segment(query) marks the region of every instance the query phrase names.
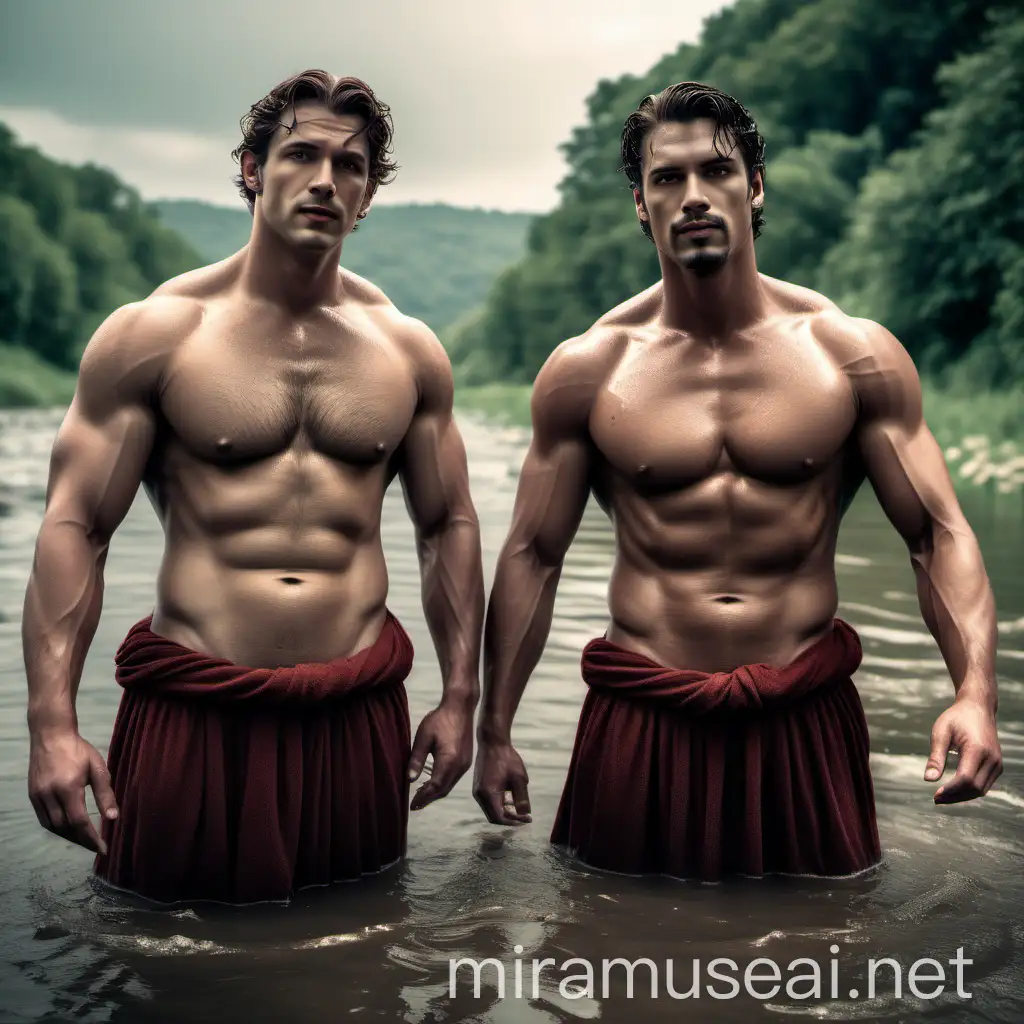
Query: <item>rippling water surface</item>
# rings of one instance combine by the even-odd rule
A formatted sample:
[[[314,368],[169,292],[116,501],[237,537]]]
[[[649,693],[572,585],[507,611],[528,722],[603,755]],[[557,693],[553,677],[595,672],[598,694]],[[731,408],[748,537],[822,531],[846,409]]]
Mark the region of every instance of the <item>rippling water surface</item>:
[[[530,771],[534,824],[514,831],[488,826],[472,799],[468,774],[447,799],[412,817],[407,861],[373,881],[307,892],[287,907],[156,911],[115,899],[89,883],[90,854],[41,830],[26,798],[27,742],[19,618],[44,493],[48,454],[59,416],[38,412],[0,414],[0,898],[0,1021],[180,1022],[330,1022],[373,1018],[422,1024],[446,1022],[659,1021],[849,1020],[1024,1021],[1024,834],[1024,586],[1021,581],[1024,511],[1019,495],[964,499],[995,587],[1000,618],[1000,728],[1006,772],[985,800],[937,809],[923,774],[931,723],[950,701],[952,688],[936,646],[921,621],[906,551],[868,491],[856,500],[839,538],[840,613],[860,631],[866,655],[857,679],[869,720],[884,868],[866,878],[841,882],[779,880],[713,886],[612,876],[583,871],[549,850],[547,840],[567,766],[584,688],[579,676],[579,650],[606,627],[605,593],[612,556],[609,526],[596,506],[589,508],[562,577],[550,642],[521,706],[513,737]],[[162,538],[154,515],[143,495],[115,537],[106,572],[105,610],[85,670],[78,703],[82,734],[105,752],[120,691],[112,679],[112,655],[130,625],[150,610]],[[440,686],[422,610],[411,529],[397,485],[386,498],[384,531],[392,584],[389,604],[410,631],[419,656],[408,686],[414,723],[435,704]],[[488,583],[507,527],[526,434],[467,419],[463,424],[481,523]],[[712,959],[727,958],[719,973],[742,984],[744,966],[760,956],[779,965],[781,991],[761,1000],[707,973]],[[506,967],[504,999],[497,992],[495,967],[484,968],[479,998],[465,968],[454,999],[449,993],[449,961],[458,957],[498,958]],[[907,983],[910,966],[925,956],[941,962],[947,985],[938,998],[916,998]],[[791,963],[802,956],[816,962],[821,978],[821,1001],[788,997],[786,982],[815,968]],[[611,966],[606,997],[601,963],[649,958],[658,975],[652,999],[650,966],[636,965],[629,999],[624,966]],[[902,991],[896,998],[892,965],[878,968],[874,998],[869,998],[867,961],[890,957],[901,967]],[[587,969],[572,957],[586,961],[594,970],[593,996],[565,983]],[[917,990],[927,997],[936,989],[935,967],[920,966]],[[962,992],[959,997],[953,959],[962,947]],[[697,995],[680,1002],[666,988],[669,967],[674,992]],[[757,994],[772,990],[768,980],[749,986]]]

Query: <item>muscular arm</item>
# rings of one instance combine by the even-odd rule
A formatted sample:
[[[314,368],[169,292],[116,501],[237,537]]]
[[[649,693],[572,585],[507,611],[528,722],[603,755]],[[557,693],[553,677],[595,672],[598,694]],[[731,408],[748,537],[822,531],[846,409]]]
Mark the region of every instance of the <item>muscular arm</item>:
[[[528,680],[540,658],[549,635],[557,587],[565,557],[578,528],[589,496],[590,452],[587,424],[590,389],[576,374],[578,361],[557,352],[536,377],[531,403],[533,438],[521,469],[509,532],[498,559],[485,624],[484,683],[480,725],[481,740],[509,743],[513,718]]]
[[[78,738],[75,702],[82,668],[100,616],[103,588],[103,569],[111,537],[132,504],[153,442],[154,418],[149,399],[159,369],[148,324],[154,314],[134,305],[118,310],[100,327],[83,356],[76,393],[53,447],[45,510],[25,599],[22,632],[28,688],[28,720],[32,744],[29,791],[42,824],[81,842],[91,827],[84,815],[84,776],[105,771],[100,757]]]
[[[110,539],[133,502],[154,437],[154,418],[146,393],[152,377],[152,363],[132,357],[130,345],[144,315],[131,306],[117,311],[100,327],[83,356],[76,394],[57,436],[52,453],[45,509],[26,595],[23,623],[23,645],[29,688],[29,720],[31,728],[76,728],[74,705],[82,666],[100,616],[103,587],[103,570]]]
[[[440,662],[445,697],[469,701],[475,708],[479,687],[479,660],[484,601],[479,523],[469,490],[467,459],[464,444],[453,417],[453,380],[447,356],[436,341],[422,357],[420,379],[420,404],[405,441],[399,473],[415,532],[422,574],[424,611]]]
[[[884,512],[906,542],[916,578],[920,606],[925,623],[936,640],[952,679],[958,705],[968,708],[972,725],[951,740],[960,746],[960,769],[955,780],[938,792],[939,797],[964,799],[986,791],[1001,771],[994,721],[998,703],[995,673],[996,617],[994,599],[977,540],[959,506],[941,449],[923,419],[921,385],[910,357],[892,335],[876,324],[863,325],[868,340],[865,354],[848,368],[859,402],[858,440],[866,471]],[[939,778],[949,742],[940,718],[926,778]],[[975,746],[982,763],[975,775],[976,793],[966,779],[977,766],[966,747]]]
[[[473,794],[491,823],[516,824],[529,821],[528,777],[521,759],[510,744],[513,719],[527,683],[543,652],[550,630],[557,587],[565,557],[578,528],[589,497],[592,459],[588,425],[589,413],[600,373],[599,358],[583,338],[566,343],[553,353],[535,379],[531,404],[534,437],[521,469],[510,529],[497,563],[485,624],[483,698],[478,730],[480,748]],[[506,791],[511,793],[514,809],[503,803]]]
[[[422,578],[423,608],[440,664],[443,688],[439,718],[428,716],[417,735],[410,766],[410,779],[417,777],[429,752],[433,751],[434,768],[431,780],[421,789],[412,805],[415,810],[446,794],[470,765],[472,754],[472,717],[479,695],[479,664],[484,602],[480,530],[470,492],[466,451],[453,416],[454,385],[448,356],[431,332],[418,327],[415,345],[420,391],[419,406],[404,443],[399,472],[409,512],[414,525]]]

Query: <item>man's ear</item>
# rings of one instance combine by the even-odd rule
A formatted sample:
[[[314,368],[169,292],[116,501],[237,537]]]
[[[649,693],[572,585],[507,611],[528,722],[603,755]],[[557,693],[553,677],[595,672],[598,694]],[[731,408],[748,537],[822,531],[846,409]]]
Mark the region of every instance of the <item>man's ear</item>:
[[[373,194],[369,186],[368,187],[364,194],[363,200],[357,215],[357,220],[361,220],[365,218],[369,211],[373,200]]]
[[[752,205],[756,208],[763,206],[764,200],[764,188],[763,177],[761,171],[757,171],[753,176],[751,184],[752,196]]]
[[[247,187],[252,191],[257,194],[261,193],[262,189],[261,171],[257,160],[254,154],[247,150],[242,153],[240,157],[240,167],[243,178]]]
[[[634,188],[633,193],[638,218],[642,222],[649,223],[649,216],[645,206],[641,190]]]

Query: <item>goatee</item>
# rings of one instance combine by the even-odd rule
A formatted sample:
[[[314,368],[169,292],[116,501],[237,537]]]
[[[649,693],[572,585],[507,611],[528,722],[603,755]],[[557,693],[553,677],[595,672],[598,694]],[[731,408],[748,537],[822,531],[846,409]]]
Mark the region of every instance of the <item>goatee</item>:
[[[715,273],[723,267],[727,261],[728,252],[721,250],[700,250],[690,253],[685,257],[682,265],[684,269],[692,272],[699,277],[706,277]]]

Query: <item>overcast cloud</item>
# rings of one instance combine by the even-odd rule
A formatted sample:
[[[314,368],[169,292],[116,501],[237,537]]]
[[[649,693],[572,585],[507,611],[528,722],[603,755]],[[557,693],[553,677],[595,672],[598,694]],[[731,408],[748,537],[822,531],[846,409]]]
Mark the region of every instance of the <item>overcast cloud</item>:
[[[557,148],[585,118],[585,100],[600,78],[643,72],[682,41],[697,41],[704,17],[726,5],[722,0],[651,0],[631,5],[603,0],[365,0],[298,0],[292,5],[255,0],[4,0],[0,17],[0,117],[26,142],[63,161],[103,163],[147,198],[192,197],[225,204],[239,202],[229,180],[236,170],[229,153],[238,142],[238,120],[251,104],[287,75],[311,66],[364,78],[393,109],[399,176],[378,194],[379,203],[444,201],[458,205],[540,212],[553,208],[565,166]]]

